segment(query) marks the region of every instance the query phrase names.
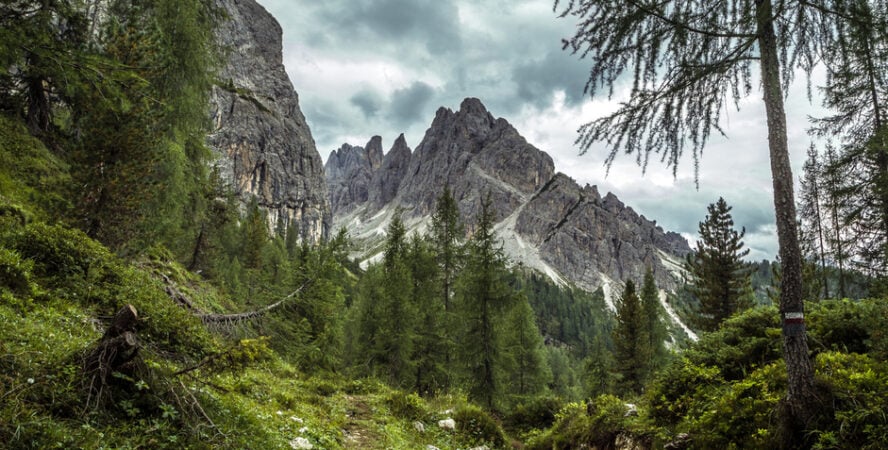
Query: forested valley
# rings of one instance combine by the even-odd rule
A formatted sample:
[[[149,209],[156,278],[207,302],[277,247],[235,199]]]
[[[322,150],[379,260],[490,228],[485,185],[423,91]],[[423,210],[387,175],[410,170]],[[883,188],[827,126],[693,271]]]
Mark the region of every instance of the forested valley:
[[[888,448],[888,134],[882,102],[888,95],[888,10],[882,1],[776,3],[787,11],[754,14],[752,2],[718,2],[737,23],[707,21],[700,2],[678,2],[672,9],[641,0],[629,8],[652,22],[606,11],[628,8],[621,2],[556,1],[556,9],[627,37],[635,24],[675,45],[703,38],[708,68],[692,59],[676,62],[675,85],[650,97],[647,84],[661,76],[657,48],[645,56],[647,37],[623,47],[585,27],[564,47],[596,60],[589,89],[608,89],[633,57],[644,69],[635,72],[637,101],[581,130],[581,142],[605,141],[640,154],[662,144],[665,162],[685,150],[698,155],[712,126],[718,129],[718,109],[752,90],[749,62],[785,57],[776,85],[792,81],[787,73],[832,50],[845,56],[831,66],[824,97],[836,115],[814,121],[813,135],[828,138],[824,148],[811,147],[790,211],[798,259],[781,245],[780,261],[748,262],[743,227],[734,224],[731,206],[721,197],[700,212],[698,240],[675,272],[674,287],[658,285],[652,266],[612,287],[589,290],[540,272],[504,254],[495,203],[487,194],[472,217],[463,216],[449,185],[440,186],[425,230],[410,229],[399,208],[385,228],[377,257],[359,261],[347,226],[313,240],[296,221],[271,220],[266,204],[243,199],[214,162],[218,157],[205,141],[211,128],[206,107],[215,88],[263,109],[257,97],[217,76],[229,50],[218,47],[212,31],[231,17],[210,0],[89,1],[69,0],[13,0],[0,3],[0,448],[400,448],[407,449]],[[778,42],[795,42],[772,55],[748,56],[764,32],[725,32],[757,21],[778,22]],[[791,387],[798,357],[812,370],[802,392]],[[731,62],[710,56],[735,50],[707,40],[744,39]],[[793,41],[790,14],[809,27]],[[792,353],[799,331],[807,340],[802,356]],[[655,109],[656,100],[675,106],[676,117]],[[712,96],[690,105],[694,86]],[[701,34],[698,26],[711,26],[724,36]],[[658,132],[687,136],[690,147]]]

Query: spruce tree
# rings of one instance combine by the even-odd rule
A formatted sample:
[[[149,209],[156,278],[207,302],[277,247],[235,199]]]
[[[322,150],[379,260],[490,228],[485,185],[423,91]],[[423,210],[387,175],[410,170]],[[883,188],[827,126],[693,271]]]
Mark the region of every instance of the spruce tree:
[[[619,375],[617,383],[620,390],[625,393],[640,393],[646,376],[645,372],[650,360],[650,340],[643,308],[636,291],[635,285],[630,279],[625,285],[621,296],[616,306],[616,321],[613,333],[615,367]]]
[[[410,269],[412,283],[410,287],[412,295],[411,301],[416,312],[416,325],[412,336],[413,342],[413,353],[411,357],[415,373],[412,385],[415,390],[423,395],[432,395],[447,387],[449,375],[445,359],[446,340],[445,336],[444,305],[439,301],[438,292],[439,270],[431,242],[414,233],[409,240],[406,259]]]
[[[645,366],[645,379],[647,380],[664,362],[666,355],[665,343],[668,335],[664,320],[664,312],[659,300],[659,292],[654,279],[652,269],[648,267],[644,275],[640,297],[644,325],[648,333],[647,353],[649,358]]]
[[[469,242],[465,266],[460,275],[459,286],[456,292],[460,306],[459,319],[464,329],[459,347],[457,359],[465,369],[465,380],[470,398],[488,407],[493,407],[495,401],[504,390],[499,381],[502,361],[502,338],[497,327],[498,321],[514,302],[514,296],[506,282],[506,261],[493,229],[494,223],[494,214],[489,194],[482,202],[481,212],[478,217],[473,236]]]
[[[454,322],[454,314],[452,302],[454,290],[454,282],[463,263],[463,250],[461,243],[465,235],[465,230],[461,222],[459,209],[447,183],[442,193],[437,199],[435,209],[432,216],[431,237],[434,247],[440,281],[439,291],[440,300],[443,310],[438,320],[443,328],[441,344],[443,353],[444,364],[449,366],[453,356],[456,339],[453,332],[458,328]],[[450,378],[442,381],[444,389],[448,387],[450,383]]]
[[[536,324],[534,313],[526,296],[520,295],[506,317],[504,323],[504,354],[506,355],[508,368],[507,383],[508,394],[512,396],[525,397],[540,393],[545,387],[552,374],[548,366],[545,355],[542,337]]]
[[[379,300],[381,307],[374,352],[383,363],[383,374],[390,383],[397,385],[410,385],[413,381],[413,350],[415,323],[415,308],[413,302],[413,282],[408,260],[408,245],[406,229],[401,219],[401,211],[399,208],[387,229],[387,239],[382,263],[383,275],[383,298]]]
[[[741,259],[750,252],[744,246],[742,239],[745,233],[745,228],[738,233],[734,228],[734,223],[730,213],[731,208],[722,197],[717,202],[708,206],[709,213],[704,221],[699,223],[699,236],[694,252],[688,255],[685,266],[691,278],[692,291],[698,299],[700,306],[697,324],[704,331],[714,331],[722,321],[741,309],[749,306],[749,300],[744,294],[748,293],[747,287],[750,282],[750,272]]]

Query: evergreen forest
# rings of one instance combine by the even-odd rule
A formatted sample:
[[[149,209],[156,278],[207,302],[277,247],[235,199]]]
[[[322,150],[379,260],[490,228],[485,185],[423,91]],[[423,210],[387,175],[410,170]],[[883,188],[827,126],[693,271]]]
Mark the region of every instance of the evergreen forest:
[[[723,197],[699,212],[699,234],[673,290],[659,285],[651,267],[639,279],[623,279],[613,292],[589,291],[551,278],[506,257],[490,195],[472,220],[462,216],[449,186],[442,185],[425,231],[411,231],[398,210],[386,228],[379,258],[360,264],[346,227],[313,244],[294,225],[270,228],[266,210],[256,200],[243,202],[212,164],[207,106],[225,50],[216,46],[212,30],[229,16],[211,0],[11,0],[0,3],[0,448],[494,449],[650,449],[772,448],[875,449],[888,447],[888,135],[883,102],[888,96],[888,10],[884,1],[718,2],[712,17],[704,2],[625,2],[562,0],[555,10],[582,23],[565,48],[589,60],[591,96],[611,89],[618,76],[635,77],[632,102],[581,129],[580,145],[603,141],[613,145],[611,159],[627,152],[676,164],[682,151],[699,155],[723,108],[753,90],[750,67],[775,63],[760,79],[770,103],[781,103],[780,87],[827,52],[845,55],[831,62],[824,97],[836,115],[815,120],[810,133],[825,138],[823,148],[812,145],[803,173],[789,179],[789,201],[775,200],[782,246],[779,261],[748,262],[743,230]],[[696,46],[703,50],[685,59],[670,53]]]

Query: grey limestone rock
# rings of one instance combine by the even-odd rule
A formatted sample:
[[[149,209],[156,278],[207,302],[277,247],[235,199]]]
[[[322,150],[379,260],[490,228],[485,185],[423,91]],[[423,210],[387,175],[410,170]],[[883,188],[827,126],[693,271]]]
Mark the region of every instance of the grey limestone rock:
[[[379,168],[382,162],[381,137],[375,135],[363,148],[344,144],[338,150],[334,150],[330,155],[325,166],[325,174],[331,207],[333,214],[346,214],[361,205],[367,202],[370,197],[370,186],[373,175]]]
[[[294,225],[302,238],[315,243],[327,236],[332,220],[321,158],[317,151],[311,133],[299,106],[298,97],[284,69],[282,62],[281,28],[275,19],[254,0],[216,0],[216,5],[228,15],[216,31],[217,40],[224,52],[224,60],[211,95],[211,110],[212,128],[207,141],[216,154],[216,165],[223,179],[228,182],[243,204],[257,198],[259,206],[267,211],[270,229],[277,229]]]
[[[445,184],[449,185],[470,233],[483,198],[489,194],[500,222],[501,239],[521,242],[505,248],[514,250],[513,258],[537,268],[540,262],[579,286],[590,290],[601,286],[604,278],[615,281],[630,279],[640,280],[646,268],[651,267],[660,287],[670,289],[677,283],[663,261],[663,254],[678,260],[691,249],[679,234],[668,233],[624,204],[612,192],[601,197],[596,186],[581,187],[567,175],[554,172],[554,164],[550,157],[527,142],[506,120],[494,118],[477,99],[470,98],[463,101],[458,112],[441,108],[412,156],[401,136],[385,157],[379,169],[373,173],[362,219],[373,217],[384,207],[398,205],[405,208],[405,218],[423,219],[430,216]],[[341,176],[357,163],[345,163],[340,149],[328,161],[328,180]],[[352,197],[345,199],[333,196],[334,211],[342,211],[340,204],[358,205]],[[380,227],[380,223],[370,220],[358,220],[356,226]],[[337,190],[331,183],[331,194]],[[361,235],[362,230],[349,230]]]
[[[411,150],[407,145],[406,141],[402,133],[394,143],[392,148],[385,155],[381,166],[373,175],[371,182],[370,199],[370,205],[377,208],[382,207],[392,201],[398,193],[399,187],[408,169],[411,159]]]
[[[433,122],[411,159],[406,175],[401,182],[397,199],[401,205],[411,209],[412,216],[425,216],[432,212],[436,200],[445,184],[449,185],[467,223],[471,223],[480,210],[481,199],[489,194],[499,218],[507,216],[523,203],[552,176],[555,167],[550,156],[530,145],[505,119],[495,119],[476,98],[464,99],[457,113],[445,108],[439,109]]]

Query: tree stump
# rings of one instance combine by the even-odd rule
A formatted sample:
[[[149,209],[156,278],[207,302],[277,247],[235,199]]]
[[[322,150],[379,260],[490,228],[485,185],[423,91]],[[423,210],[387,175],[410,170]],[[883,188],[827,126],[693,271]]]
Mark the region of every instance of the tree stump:
[[[83,369],[87,386],[87,408],[93,402],[97,407],[102,401],[105,388],[108,384],[110,375],[117,371],[126,371],[125,367],[137,357],[139,345],[136,338],[135,329],[138,319],[138,315],[134,306],[127,304],[116,313],[111,324],[97,345],[85,358],[83,364]]]

